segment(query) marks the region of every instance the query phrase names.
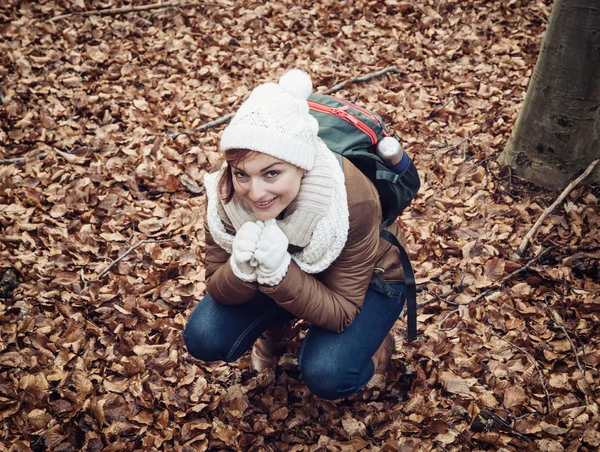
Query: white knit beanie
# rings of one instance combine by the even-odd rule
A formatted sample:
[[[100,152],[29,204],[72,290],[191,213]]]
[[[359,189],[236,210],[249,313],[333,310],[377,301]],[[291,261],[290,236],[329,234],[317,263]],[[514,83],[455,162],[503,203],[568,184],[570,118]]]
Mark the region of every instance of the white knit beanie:
[[[308,74],[298,69],[293,69],[282,76],[278,84],[266,83],[254,89],[247,100],[243,103],[221,136],[220,148],[224,152],[229,149],[246,149],[267,154],[309,171],[313,166],[317,144],[318,123],[309,113],[307,99],[312,90],[312,82]]]

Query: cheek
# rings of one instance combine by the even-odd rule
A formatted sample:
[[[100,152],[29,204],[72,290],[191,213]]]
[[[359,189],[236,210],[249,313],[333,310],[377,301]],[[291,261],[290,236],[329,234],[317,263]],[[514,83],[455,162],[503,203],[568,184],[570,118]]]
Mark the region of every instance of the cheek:
[[[301,178],[295,177],[290,177],[286,182],[285,190],[288,198],[293,199],[297,196],[300,189],[301,182]]]

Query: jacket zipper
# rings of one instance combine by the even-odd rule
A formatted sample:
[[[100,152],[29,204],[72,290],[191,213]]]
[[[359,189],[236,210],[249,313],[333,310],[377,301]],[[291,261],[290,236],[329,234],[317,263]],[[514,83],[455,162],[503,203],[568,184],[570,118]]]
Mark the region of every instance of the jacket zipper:
[[[370,112],[357,105],[349,103],[349,102],[343,99],[328,95],[328,97],[341,102],[361,112],[369,117],[377,124],[382,128],[382,133],[386,136],[390,136],[390,134],[386,131],[379,118]]]
[[[325,113],[332,114],[345,120],[353,124],[362,131],[369,136],[373,145],[377,144],[377,137],[375,132],[366,124],[362,121],[356,117],[346,112],[349,107],[350,106],[346,106],[339,108],[330,107],[322,105],[312,101],[308,101],[309,108],[313,109],[313,110]]]

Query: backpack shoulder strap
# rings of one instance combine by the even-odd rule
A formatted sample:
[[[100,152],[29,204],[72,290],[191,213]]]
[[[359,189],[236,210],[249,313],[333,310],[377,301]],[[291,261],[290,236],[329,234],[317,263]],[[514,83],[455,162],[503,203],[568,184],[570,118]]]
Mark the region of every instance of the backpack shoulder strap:
[[[416,290],[415,278],[410,259],[406,251],[400,243],[395,235],[385,229],[385,222],[380,230],[380,237],[397,247],[400,253],[402,266],[404,273],[406,290],[407,306],[407,337],[408,341],[414,341],[417,337],[417,323],[416,319],[417,315]]]

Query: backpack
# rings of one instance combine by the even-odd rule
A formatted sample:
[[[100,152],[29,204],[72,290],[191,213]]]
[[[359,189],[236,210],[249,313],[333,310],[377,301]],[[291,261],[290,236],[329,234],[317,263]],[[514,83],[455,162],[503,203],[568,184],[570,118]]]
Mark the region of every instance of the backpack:
[[[409,159],[401,165],[404,169],[398,174],[391,170],[375,152],[376,145],[383,138],[395,135],[386,129],[380,116],[351,102],[333,96],[313,93],[307,98],[311,115],[316,118],[319,125],[318,135],[336,156],[341,165],[341,156],[348,158],[355,166],[373,182],[378,192],[382,209],[383,222],[380,228],[380,236],[399,249],[405,277],[407,308],[407,334],[409,342],[417,338],[416,314],[416,291],[414,273],[407,253],[393,234],[386,230],[412,201],[420,188],[420,180],[416,169],[410,157],[405,153],[403,159]],[[384,281],[378,273],[374,272],[371,287],[392,298],[400,298],[401,291],[396,290]]]

